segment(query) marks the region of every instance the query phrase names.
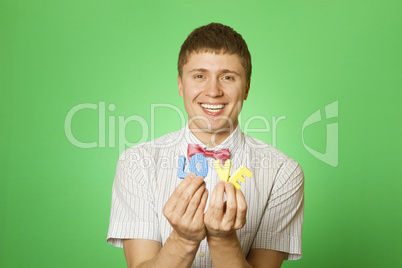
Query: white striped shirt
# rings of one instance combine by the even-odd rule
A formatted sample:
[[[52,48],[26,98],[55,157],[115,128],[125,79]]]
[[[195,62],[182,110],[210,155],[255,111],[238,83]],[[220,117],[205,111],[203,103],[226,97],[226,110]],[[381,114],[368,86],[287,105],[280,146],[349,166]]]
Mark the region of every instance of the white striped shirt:
[[[304,200],[304,178],[302,170],[298,163],[275,148],[263,142],[244,134],[239,127],[221,144],[212,149],[228,148],[230,152],[232,165],[230,175],[243,165],[249,169],[253,175],[240,185],[248,206],[245,226],[236,232],[242,247],[242,251],[245,257],[250,250],[255,248],[276,250],[288,253],[286,259],[293,260],[301,258],[301,236],[303,220]],[[205,147],[191,132],[187,126],[179,131],[165,135],[155,140],[128,149],[119,157],[112,193],[112,206],[107,241],[114,246],[122,247],[122,239],[148,239],[158,241],[163,245],[173,229],[162,213],[163,207],[177,186],[182,180],[177,175],[179,157],[183,155],[187,158],[187,147],[189,143],[198,144]],[[194,261],[192,267],[212,267],[212,262],[207,243],[205,238],[201,243]],[[208,174],[205,178],[207,190],[211,193],[219,178],[213,164],[214,159],[208,157]],[[188,173],[188,159],[187,159],[185,168]]]

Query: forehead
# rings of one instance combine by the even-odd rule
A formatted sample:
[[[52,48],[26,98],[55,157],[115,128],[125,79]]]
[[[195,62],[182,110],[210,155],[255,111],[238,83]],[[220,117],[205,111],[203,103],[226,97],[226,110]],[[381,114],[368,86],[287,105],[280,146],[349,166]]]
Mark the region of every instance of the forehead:
[[[183,65],[183,72],[187,72],[196,69],[204,69],[213,72],[223,70],[231,70],[235,71],[239,73],[245,74],[245,70],[241,63],[239,58],[236,54],[220,53],[219,54],[211,52],[203,52],[195,53],[195,52],[190,54],[188,58],[187,63]]]

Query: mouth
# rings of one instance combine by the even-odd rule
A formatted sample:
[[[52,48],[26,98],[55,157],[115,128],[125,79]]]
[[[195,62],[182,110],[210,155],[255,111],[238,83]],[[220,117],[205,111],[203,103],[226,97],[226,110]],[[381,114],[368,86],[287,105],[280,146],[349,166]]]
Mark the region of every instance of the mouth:
[[[207,114],[212,115],[217,115],[221,113],[226,106],[226,104],[215,104],[199,103],[199,104],[201,107]]]

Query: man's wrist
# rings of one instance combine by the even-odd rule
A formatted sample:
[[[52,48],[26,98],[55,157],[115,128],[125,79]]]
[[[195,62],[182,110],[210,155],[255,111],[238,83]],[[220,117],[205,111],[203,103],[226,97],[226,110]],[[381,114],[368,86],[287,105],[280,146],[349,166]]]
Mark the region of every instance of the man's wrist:
[[[208,244],[214,267],[251,267],[246,260],[243,254],[240,242],[235,231],[227,236],[207,236]]]
[[[215,236],[207,235],[207,241],[209,246],[215,246],[215,245],[219,246],[234,245],[234,243],[239,243],[238,237],[237,236],[236,231],[235,231],[225,236]]]
[[[176,245],[184,252],[188,254],[190,254],[197,251],[199,247],[200,243],[200,241],[190,240],[180,236],[174,229],[168,239],[174,243]]]

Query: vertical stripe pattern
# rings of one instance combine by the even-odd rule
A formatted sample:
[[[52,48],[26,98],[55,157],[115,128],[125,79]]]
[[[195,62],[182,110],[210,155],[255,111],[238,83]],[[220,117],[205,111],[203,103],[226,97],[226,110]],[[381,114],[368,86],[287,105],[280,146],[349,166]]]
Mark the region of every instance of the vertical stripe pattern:
[[[211,150],[226,148],[230,149],[232,165],[230,174],[234,173],[240,166],[244,165],[254,174],[240,185],[248,206],[246,225],[237,232],[245,257],[252,248],[269,249],[287,252],[287,259],[292,260],[299,259],[302,253],[301,246],[301,236],[303,221],[304,199],[304,178],[302,169],[297,163],[275,148],[263,142],[242,133],[239,127],[221,144]],[[122,247],[122,239],[148,239],[158,241],[163,245],[173,229],[162,213],[163,207],[181,180],[177,176],[178,162],[181,155],[187,157],[187,144],[192,143],[198,144],[211,151],[197,139],[187,126],[181,130],[161,137],[155,140],[128,149],[120,156],[117,166],[112,192],[112,204],[107,241],[114,246]],[[192,267],[212,267],[212,261],[205,238],[201,243]],[[205,179],[207,189],[211,194],[219,178],[213,164],[214,159],[208,157],[208,174]],[[188,158],[184,170],[188,172]]]

